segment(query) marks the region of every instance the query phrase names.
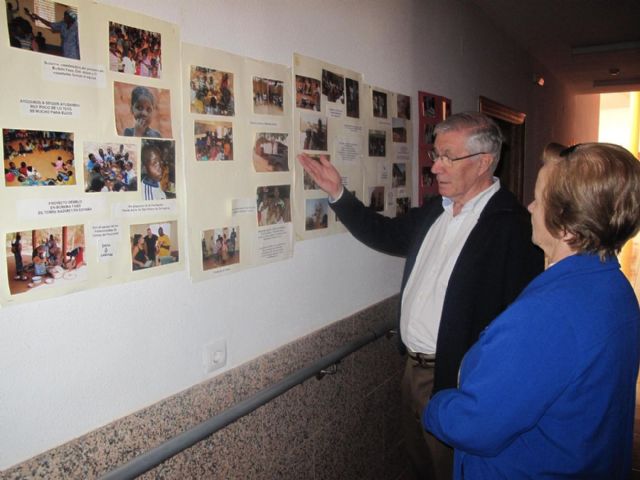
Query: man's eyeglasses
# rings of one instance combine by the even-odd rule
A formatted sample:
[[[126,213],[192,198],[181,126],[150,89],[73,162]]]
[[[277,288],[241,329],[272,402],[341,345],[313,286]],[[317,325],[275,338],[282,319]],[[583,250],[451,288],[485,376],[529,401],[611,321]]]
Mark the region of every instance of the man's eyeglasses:
[[[487,152],[478,152],[474,153],[464,156],[453,158],[451,158],[446,155],[439,155],[433,150],[428,152],[429,158],[434,162],[441,161],[443,165],[448,167],[452,166],[454,162],[466,159],[478,155],[487,154]]]

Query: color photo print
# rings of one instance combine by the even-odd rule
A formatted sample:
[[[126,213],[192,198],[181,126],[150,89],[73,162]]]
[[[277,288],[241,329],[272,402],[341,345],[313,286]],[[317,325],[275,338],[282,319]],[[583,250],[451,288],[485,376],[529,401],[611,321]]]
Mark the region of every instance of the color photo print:
[[[9,288],[11,295],[21,294],[38,288],[54,286],[71,285],[83,281],[88,278],[85,260],[85,238],[83,225],[69,225],[71,226],[54,227],[14,232],[6,235],[6,256]]]
[[[72,133],[67,132],[3,129],[4,163],[5,185],[9,187],[32,186],[49,186],[76,185],[76,172],[74,160],[74,138]]]
[[[202,250],[203,270],[205,271],[229,266],[240,262],[240,231],[239,226],[233,226],[207,230],[203,231],[202,238]]]

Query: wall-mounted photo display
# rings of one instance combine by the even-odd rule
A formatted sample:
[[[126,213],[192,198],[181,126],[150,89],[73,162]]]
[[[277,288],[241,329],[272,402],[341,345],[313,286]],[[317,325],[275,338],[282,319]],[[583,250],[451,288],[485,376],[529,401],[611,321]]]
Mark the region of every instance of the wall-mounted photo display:
[[[202,264],[203,270],[212,270],[231,266],[240,262],[240,227],[236,225],[234,226],[210,229],[202,232]]]
[[[296,107],[299,108],[317,111],[321,111],[321,82],[317,79],[299,75],[296,75]]]
[[[78,24],[80,20],[77,8],[60,3],[44,0],[16,0],[6,1],[6,5],[9,39],[9,46],[24,50],[80,60],[80,44]]]
[[[304,150],[327,151],[327,119],[325,116],[314,114],[304,113],[300,115],[300,125],[299,129],[300,135],[300,148]]]
[[[138,190],[138,152],[139,148],[137,144],[105,142],[84,142],[83,149],[83,164],[85,192],[89,193],[104,192],[129,192]]]
[[[234,159],[233,136],[233,126],[231,121],[202,121],[196,120],[194,124],[195,148],[195,157],[197,161],[229,161]]]
[[[268,172],[284,172],[289,171],[288,158],[288,133],[262,132],[256,132],[253,150],[253,162],[254,170],[261,173]]]
[[[344,104],[345,102],[344,94],[345,84],[344,77],[324,68],[322,71],[322,94],[327,97],[328,102]]]
[[[258,226],[267,226],[291,222],[290,185],[274,185],[270,186],[262,186],[257,188],[256,196],[257,198],[257,216]]]
[[[178,262],[179,258],[179,241],[176,221],[163,221],[165,222],[144,223],[140,224],[130,225],[129,235],[131,244],[131,270],[135,271],[158,267]]]
[[[200,66],[190,66],[191,76],[190,87],[191,109],[192,113],[211,115],[231,116],[235,115],[234,75],[233,73]]]
[[[133,137],[172,138],[171,105],[170,90],[118,82],[114,82],[114,107],[116,131],[118,135]]]
[[[114,22],[109,22],[109,71],[151,78],[162,78],[162,46],[160,33],[146,30]]]
[[[175,142],[171,140],[143,139],[141,149],[141,188],[144,200],[163,200],[176,198],[176,192],[175,175],[176,171],[175,164]]]
[[[374,118],[388,118],[388,103],[387,94],[376,90],[372,90],[372,102],[373,110],[372,110]]]
[[[361,83],[356,80],[349,78],[345,78],[346,92],[346,113],[347,117],[356,118],[356,119],[360,117],[360,101],[359,84]]]
[[[6,258],[9,290],[11,295],[28,293],[41,288],[49,289],[55,287],[68,286],[74,286],[88,278],[84,254],[85,243],[84,225],[67,225],[59,227],[50,227],[7,233],[6,238]]]
[[[322,229],[326,229],[328,226],[328,219],[329,207],[327,198],[317,198],[315,199],[306,199],[305,206],[305,229],[308,231]]]
[[[283,115],[284,111],[284,82],[280,80],[276,80],[259,77],[254,76],[252,81],[253,87],[253,113],[263,115]]]
[[[4,170],[5,186],[10,187],[30,187],[72,185],[76,185],[76,172],[74,156],[74,133],[42,130],[3,129],[4,163]]]

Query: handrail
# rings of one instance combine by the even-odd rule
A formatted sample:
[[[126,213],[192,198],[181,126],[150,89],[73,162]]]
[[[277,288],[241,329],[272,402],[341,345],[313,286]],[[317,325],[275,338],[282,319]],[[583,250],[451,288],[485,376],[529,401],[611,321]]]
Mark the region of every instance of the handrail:
[[[395,320],[377,328],[323,357],[311,365],[298,370],[276,383],[266,388],[190,429],[135,457],[126,463],[112,470],[101,477],[102,480],[116,480],[133,479],[199,442],[286,392],[292,388],[314,376],[321,378],[325,374],[335,373],[335,371],[326,371],[327,368],[338,364],[343,358],[381,337],[390,333],[395,326]]]

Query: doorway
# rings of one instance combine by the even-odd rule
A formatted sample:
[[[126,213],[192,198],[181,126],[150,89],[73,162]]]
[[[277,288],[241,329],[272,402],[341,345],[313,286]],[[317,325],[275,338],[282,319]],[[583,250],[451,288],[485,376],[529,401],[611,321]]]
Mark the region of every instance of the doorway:
[[[501,152],[501,158],[495,174],[500,180],[501,184],[515,195],[519,202],[524,205],[524,193],[523,189],[524,173],[524,158],[525,124],[526,114],[517,111],[480,95],[479,100],[479,111],[492,118],[502,130],[504,140]]]

